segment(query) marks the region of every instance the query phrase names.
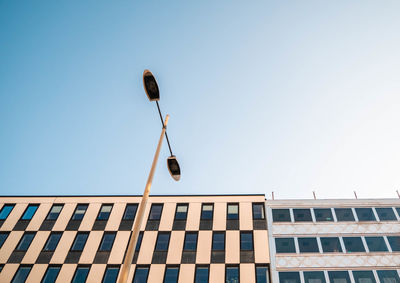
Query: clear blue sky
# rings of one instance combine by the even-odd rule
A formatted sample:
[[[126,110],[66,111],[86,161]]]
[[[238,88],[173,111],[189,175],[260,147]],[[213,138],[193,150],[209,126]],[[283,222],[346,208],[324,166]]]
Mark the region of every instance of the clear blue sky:
[[[400,184],[400,1],[231,1],[0,1],[0,194],[142,194],[161,128],[155,105],[148,102],[142,87],[142,71],[147,68],[155,74],[161,91],[162,112],[171,114],[168,130],[173,149],[182,166],[182,180],[177,183],[170,178],[165,165],[168,151],[165,143],[152,188],[152,194],[263,193],[270,195],[273,190],[277,198],[311,197],[315,189],[319,198],[337,197],[342,198],[352,197],[355,189],[360,197],[395,197]]]

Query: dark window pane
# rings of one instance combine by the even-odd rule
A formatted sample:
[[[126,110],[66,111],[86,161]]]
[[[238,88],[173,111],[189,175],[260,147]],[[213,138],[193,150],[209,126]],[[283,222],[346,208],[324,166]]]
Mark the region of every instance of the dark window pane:
[[[333,221],[333,219],[332,212],[330,208],[314,208],[314,212],[316,220],[317,221]]]
[[[349,253],[354,252],[365,252],[365,249],[363,245],[362,241],[360,237],[343,237],[344,244],[347,252]]]
[[[9,234],[9,232],[0,232],[0,248],[2,247],[7,238]]]
[[[176,208],[176,212],[175,217],[176,220],[185,220],[187,219],[188,205],[189,204],[178,204]]]
[[[325,278],[324,273],[323,271],[312,271],[310,272],[304,272],[304,277],[305,283],[324,283],[326,282]]]
[[[355,219],[351,208],[334,208],[337,220],[338,221],[355,221]]]
[[[266,266],[256,266],[256,283],[268,283],[268,277],[269,279],[268,271],[268,267]]]
[[[161,205],[163,204],[152,204],[149,217],[149,220],[160,220],[163,206]]]
[[[119,268],[117,267],[107,267],[102,283],[115,283],[117,279],[119,271]]]
[[[400,251],[400,236],[388,236],[387,238],[393,252],[394,251]]]
[[[22,217],[20,218],[23,220],[29,220],[33,218],[31,217],[33,217],[35,213],[38,208],[39,205],[29,205],[26,210]]]
[[[9,215],[10,214],[14,207],[14,205],[7,204],[3,206],[0,212],[0,220],[5,220]]]
[[[264,204],[253,204],[252,208],[253,212],[253,219],[265,219],[265,217]]]
[[[62,235],[61,233],[51,233],[45,245],[43,250],[46,251],[54,251],[56,248]]]
[[[374,277],[374,275],[372,271],[353,271],[353,275],[354,277],[355,283],[376,283],[376,281]]]
[[[272,214],[274,223],[275,222],[291,222],[290,210],[288,209],[272,209]]]
[[[137,251],[137,253],[140,249],[141,244],[143,236],[143,231],[141,231],[138,236],[137,242],[136,244],[135,251]]]
[[[60,267],[56,266],[58,267],[53,266],[49,266],[45,274],[41,283],[54,283],[56,280],[60,270]]]
[[[184,251],[196,251],[197,245],[197,233],[189,233],[187,232],[185,236],[184,247]]]
[[[165,275],[163,283],[177,283],[178,281],[179,268],[177,267],[173,267],[167,266],[166,268]]]
[[[342,249],[340,243],[339,238],[335,237],[322,237],[320,238],[322,247],[324,253],[331,252],[342,252]]]
[[[85,283],[89,272],[89,267],[78,267],[76,270],[75,274],[71,283]]]
[[[313,253],[319,252],[318,246],[316,238],[298,238],[299,248],[300,253],[304,253],[315,252]]]
[[[238,283],[239,281],[239,269],[236,265],[235,267],[231,266],[227,266],[226,268],[226,272],[225,276],[226,280],[226,283]]]
[[[240,248],[242,251],[249,250],[253,250],[253,236],[252,232],[241,232],[240,235]]]
[[[20,266],[17,271],[12,281],[12,283],[24,283],[26,280],[31,270],[31,267],[29,266]]]
[[[109,217],[112,209],[112,205],[108,204],[106,205],[102,205],[101,210],[100,208],[100,212],[97,218],[97,220],[108,220]]]
[[[300,279],[299,272],[279,272],[279,282],[282,283],[300,283]]]
[[[49,220],[56,220],[58,217],[63,207],[63,205],[53,205],[46,219]]]
[[[196,266],[195,279],[195,283],[207,283],[208,281],[208,275],[209,271],[208,267],[204,267],[198,266],[197,268]]]
[[[213,204],[203,204],[202,206],[201,219],[204,220],[209,220],[213,219]]]
[[[137,267],[135,271],[134,280],[133,278],[133,283],[146,283],[147,281],[148,274],[149,268],[147,267]]]
[[[137,211],[138,205],[136,204],[127,204],[123,217],[123,220],[133,220],[135,217]]]
[[[359,221],[376,221],[376,219],[373,213],[372,208],[355,208],[357,216]]]
[[[293,238],[277,238],[275,239],[276,251],[278,253],[296,253],[295,247],[294,240]]]
[[[384,240],[383,237],[365,237],[368,248],[370,252],[381,252],[388,251],[388,249]]]
[[[239,218],[239,204],[235,203],[236,204],[228,204],[227,207],[227,219],[230,220],[238,220]]]
[[[168,249],[170,234],[168,233],[159,233],[157,239],[155,250],[156,251],[167,251]]]
[[[82,220],[84,216],[88,206],[87,204],[78,204],[76,209],[72,218],[74,220]]]
[[[392,208],[376,208],[376,211],[381,222],[382,221],[393,221],[397,220],[393,210]]]
[[[296,222],[301,222],[312,221],[312,218],[310,209],[293,209],[294,218]]]
[[[212,250],[215,251],[221,251],[225,250],[225,233],[221,232],[215,232],[213,233],[212,246]]]
[[[400,207],[397,207],[396,210],[399,216],[400,216]]]
[[[86,241],[88,237],[88,233],[78,233],[72,246],[71,251],[82,251],[85,245]]]
[[[398,275],[396,270],[378,270],[377,272],[379,279],[381,283],[400,283],[399,275]]]
[[[349,276],[348,271],[328,271],[328,272],[330,283],[350,283],[350,279]]]
[[[116,234],[114,233],[105,233],[103,237],[102,241],[99,248],[99,251],[110,251],[112,248]]]
[[[35,235],[34,233],[25,233],[21,239],[16,249],[16,250],[21,251],[26,251],[29,247]]]

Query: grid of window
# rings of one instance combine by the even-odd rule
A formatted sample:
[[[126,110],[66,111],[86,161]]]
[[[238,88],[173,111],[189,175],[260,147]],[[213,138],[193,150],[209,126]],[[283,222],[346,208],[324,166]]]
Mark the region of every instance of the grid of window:
[[[275,240],[276,252],[279,253],[296,253],[295,243],[294,242],[294,238],[276,238]]]
[[[28,206],[21,218],[21,220],[31,220],[36,212],[39,206],[40,205],[34,204],[30,205],[28,205]]]
[[[49,214],[47,215],[46,220],[56,220],[58,217],[63,207],[63,205],[59,204],[55,204],[57,205],[53,205],[50,210]]]
[[[272,209],[272,212],[273,222],[291,222],[290,210],[288,209]]]
[[[7,219],[7,218],[13,209],[15,205],[13,204],[5,204],[2,208],[0,212],[0,220],[4,220]]]
[[[140,249],[143,237],[143,231],[141,231],[138,236],[137,242],[136,245],[135,250],[137,253]]]
[[[318,253],[319,251],[317,240],[316,238],[298,238],[299,249],[300,253]]]

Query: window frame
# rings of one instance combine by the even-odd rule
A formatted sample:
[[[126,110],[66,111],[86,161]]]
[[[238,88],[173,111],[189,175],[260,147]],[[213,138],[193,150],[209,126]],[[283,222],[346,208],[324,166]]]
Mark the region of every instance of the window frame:
[[[368,250],[370,253],[379,252],[388,252],[389,250],[388,246],[387,245],[383,236],[365,236],[365,241],[367,248],[368,246]],[[375,245],[376,244],[368,241],[372,241],[375,240],[380,241],[379,245],[383,243],[385,250],[375,250]],[[374,249],[374,250],[371,250],[371,246]]]
[[[227,210],[226,219],[229,220],[239,220],[240,218],[240,206],[238,202],[229,202],[231,203],[227,203]],[[237,218],[229,218],[229,206],[235,206],[233,205],[237,206]]]
[[[29,249],[32,243],[35,238],[36,234],[36,232],[27,231],[29,232],[24,232],[22,236],[18,242],[18,243],[15,248],[15,251],[20,252],[27,252]],[[26,236],[28,235],[33,235],[33,236],[27,248],[25,249],[20,249],[19,247],[24,239],[25,235]]]
[[[176,205],[174,217],[174,221],[186,221],[188,216],[189,207],[189,203],[177,203]],[[179,219],[177,218],[178,212],[178,207],[181,206],[186,206],[186,213],[185,218],[179,218]]]
[[[60,204],[56,203],[58,204],[53,204],[48,213],[45,219],[46,220],[51,220],[56,221],[61,213],[64,207],[64,204]],[[57,206],[61,206],[60,212],[58,212],[57,217],[53,219],[49,219],[50,216],[52,212],[52,209],[55,207],[59,207]]]
[[[207,279],[207,283],[209,282],[210,278],[210,264],[196,264],[195,267],[194,279],[194,283],[197,283],[196,279],[197,279],[198,268],[207,268],[208,275]]]
[[[79,263],[76,267],[70,283],[74,283],[75,278],[79,269],[87,268],[88,270],[87,274],[86,275],[85,282],[86,282],[91,269],[91,265],[83,264],[79,265]]]
[[[125,207],[124,212],[122,218],[122,220],[126,220],[128,221],[132,220],[134,221],[136,217],[137,211],[138,213],[139,204],[137,203],[127,203]],[[127,212],[127,210],[129,206],[135,206],[136,208],[135,212],[132,219],[131,218],[127,218],[125,217]]]
[[[240,251],[254,251],[254,235],[253,231],[249,230],[251,231],[240,231]],[[251,249],[243,249],[242,246],[243,245],[242,240],[242,236],[243,234],[247,234],[251,235],[251,243],[252,245]]]
[[[214,211],[215,206],[214,208],[214,203],[202,203],[201,210],[200,220],[211,220],[211,222],[214,218],[214,212],[215,210]],[[212,206],[212,209],[211,218],[204,218],[203,214],[204,210],[204,206],[207,206],[210,205]]]
[[[43,252],[54,252],[56,250],[61,239],[63,234],[63,232],[51,232],[48,237],[42,249]],[[50,250],[46,250],[46,247],[49,243],[51,237],[55,235],[60,235],[60,238],[58,240],[56,245],[54,249]]]
[[[0,235],[6,235],[3,242],[1,243],[0,244],[0,249],[1,249],[7,240],[10,234],[10,232],[6,231],[0,231]]]
[[[83,252],[84,249],[86,245],[90,233],[88,232],[77,232],[74,239],[72,243],[69,251],[72,252]],[[84,245],[83,245],[82,249],[74,249],[74,243],[75,245],[77,238],[81,235],[87,235],[87,237],[86,237]]]
[[[326,281],[325,274],[323,270],[305,270],[304,272],[303,270],[303,275],[304,283],[308,283],[307,281],[306,274],[317,273],[321,274],[322,272],[322,277],[323,281],[320,283],[327,283]],[[310,277],[309,279],[311,279]]]
[[[342,247],[341,244],[340,237],[330,236],[326,237],[319,237],[321,244],[322,253],[342,253],[344,252]],[[326,239],[335,239],[337,241],[338,245],[338,246],[340,249],[340,251],[325,251],[324,249],[325,245],[323,245],[323,241]]]
[[[115,242],[116,237],[117,233],[112,231],[105,231],[102,236],[102,238],[99,245],[98,250],[100,252],[111,252],[112,249]],[[108,236],[109,235],[113,235],[113,240],[110,248],[108,249],[102,249],[102,245],[106,236]]]
[[[165,265],[163,280],[162,282],[165,283],[169,283],[164,280],[166,280],[167,270],[169,268],[177,268],[177,270],[178,270],[176,283],[178,282],[180,273],[180,265],[168,264]]]
[[[319,207],[317,208],[313,208],[314,215],[316,223],[317,222],[334,222],[334,220],[333,213],[331,208],[323,208]],[[317,212],[320,210],[321,212],[322,210],[327,211],[329,211],[331,219],[331,220],[322,219],[317,216]]]
[[[333,209],[335,214],[336,220],[338,222],[356,222],[355,214],[354,213],[352,208],[346,207],[336,207]],[[352,220],[347,219],[343,220],[339,220],[338,213],[337,214],[338,210],[340,213],[340,211],[345,212],[343,211],[348,211],[352,214],[351,215]],[[339,217],[342,219],[344,219],[341,216]]]
[[[161,231],[157,233],[157,236],[154,248],[154,252],[168,252],[170,243],[171,233],[172,232],[163,231]],[[168,237],[167,245],[166,249],[157,249],[158,243],[159,240],[161,235],[167,235]]]
[[[316,253],[320,253],[317,237],[298,237],[297,240],[299,249],[299,253]],[[316,244],[313,246],[317,248],[316,252],[315,250],[311,251],[302,251],[302,247],[304,247],[305,246],[300,244],[303,243],[301,242],[309,240],[311,242],[313,242],[312,245]]]
[[[387,236],[387,239],[390,247],[393,253],[394,252],[400,252],[400,236]],[[398,243],[395,242],[397,241]],[[393,243],[394,241],[394,245]]]
[[[145,269],[145,268],[147,269],[146,278],[145,282],[148,282],[148,278],[150,270],[150,265],[142,265],[138,264],[140,265],[136,265],[132,281],[132,283],[135,283],[135,279],[137,272],[138,269],[143,269],[141,268]]]
[[[85,203],[78,203],[75,208],[74,211],[74,212],[71,217],[71,220],[76,221],[82,221],[86,214],[87,210],[89,206],[89,204]],[[86,206],[85,211],[82,215],[82,218],[80,219],[74,219],[75,216],[79,206],[81,205],[85,205]]]
[[[293,216],[294,222],[313,222],[313,218],[311,208],[294,208],[292,209],[293,211]],[[301,210],[308,211],[309,213],[309,218],[311,219],[308,219],[308,215],[307,214],[307,218],[306,220],[302,220],[296,219],[296,212],[299,212]]]
[[[45,281],[44,281],[48,271],[51,268],[57,268],[59,269],[56,277],[55,278],[54,282],[56,282],[58,277],[60,273],[60,271],[62,267],[62,265],[58,264],[49,264],[46,269],[45,273],[44,273],[40,282],[41,283],[45,283]]]
[[[9,282],[14,283],[18,283],[13,281],[16,279],[16,278],[20,269],[25,268],[29,268],[29,272],[27,274],[25,278],[25,281],[29,276],[30,272],[32,271],[33,265],[31,264],[21,264],[18,268],[13,276],[11,281]]]
[[[266,218],[266,216],[265,203],[259,202],[253,202],[252,205],[252,220],[265,220]],[[260,218],[256,218],[255,215],[255,210],[254,208],[259,205],[260,205],[262,209],[262,217]]]
[[[225,271],[224,278],[225,278],[224,282],[228,282],[229,283],[227,280],[227,272],[228,268],[237,268],[238,274],[238,279],[237,283],[240,283],[240,265],[236,264],[225,264]]]
[[[186,231],[185,233],[183,247],[182,251],[185,252],[197,252],[198,242],[198,232],[196,231]],[[186,238],[188,234],[195,235],[196,235],[196,246],[194,250],[189,249],[185,249],[186,244],[187,240],[187,238]]]
[[[113,208],[114,204],[110,203],[105,203],[103,204],[102,204],[100,208],[95,221],[108,221],[111,215]],[[100,218],[101,213],[103,213],[102,210],[103,206],[104,207],[107,206],[111,206],[110,212],[107,213],[109,213],[107,219],[104,219]]]
[[[148,217],[148,221],[159,221],[161,220],[164,204],[162,203],[152,203],[149,211]],[[150,218],[152,214],[153,205],[154,206],[160,206],[161,208],[160,212],[159,217],[158,219],[152,219]]]
[[[281,254],[293,254],[297,253],[295,239],[296,241],[295,237],[281,237],[277,238],[273,238],[275,239],[275,252]],[[294,247],[294,251],[285,252],[279,251],[278,250],[277,240],[284,240],[282,239],[287,240],[290,242],[290,248]]]
[[[379,221],[397,221],[397,218],[393,209],[393,207],[375,207],[375,210],[378,217]],[[382,213],[382,210],[390,210],[392,214],[393,217],[389,219],[382,219],[380,214]]]
[[[363,241],[362,242],[362,237],[360,236],[350,236],[348,237],[342,237],[343,243],[347,254],[348,253],[366,253],[366,248]],[[364,250],[362,251],[349,251],[348,246],[346,244],[346,239],[360,239],[361,243],[362,246]]]
[[[271,208],[272,216],[272,221],[275,223],[288,223],[292,222],[292,218],[291,216],[290,209],[288,208],[273,208],[272,210]],[[278,212],[281,211],[287,211],[289,216],[289,219],[285,218],[287,219],[283,220],[275,219],[275,215],[274,212]]]
[[[329,270],[327,271],[328,275],[329,282],[334,282],[334,280],[332,280],[334,274],[337,274],[342,273],[342,272],[347,274],[347,276],[345,276],[348,282],[346,283],[350,283],[352,282],[350,277],[350,273],[349,270]],[[332,277],[331,275],[332,273]]]
[[[15,204],[9,203],[5,203],[2,207],[0,211],[0,216],[3,213],[5,208],[7,207],[11,207],[11,209],[4,218],[0,218],[0,221],[5,221],[10,215],[15,207],[16,204],[14,203]]]
[[[377,222],[378,220],[375,215],[372,207],[359,207],[355,208],[355,211],[359,222]],[[360,214],[361,216],[362,212],[361,210],[368,210],[368,208],[371,212],[372,219],[360,219]]]
[[[259,264],[255,263],[254,265],[255,269],[255,283],[267,283],[271,282],[270,265],[271,264]],[[257,272],[257,268],[265,268],[267,269],[267,273],[266,282],[258,282]]]
[[[20,221],[28,221],[32,220],[40,206],[40,204],[32,203],[34,204],[28,204],[28,205],[25,209],[19,220]],[[35,211],[29,219],[24,219],[25,215],[28,211],[28,209],[31,207],[33,207],[36,206],[36,210]]]
[[[224,231],[213,231],[212,236],[212,242],[211,251],[226,251],[226,232]],[[214,235],[223,235],[224,246],[223,249],[214,249],[214,244],[215,240],[214,239]]]
[[[111,264],[107,264],[105,269],[103,275],[101,282],[103,283],[107,283],[103,280],[105,280],[107,271],[110,269],[116,269],[114,268],[118,269],[118,272],[116,278],[115,277],[116,281],[114,282],[117,282],[119,273],[120,273],[121,269],[120,265]]]

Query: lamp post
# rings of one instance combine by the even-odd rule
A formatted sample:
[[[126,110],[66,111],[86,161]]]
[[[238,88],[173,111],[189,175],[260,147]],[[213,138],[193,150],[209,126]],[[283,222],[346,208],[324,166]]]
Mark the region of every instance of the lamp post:
[[[164,135],[166,138],[171,156],[167,160],[168,169],[173,179],[176,181],[180,180],[181,173],[179,164],[176,158],[173,154],[171,148],[166,130],[167,125],[169,118],[168,114],[164,120],[160,109],[158,101],[160,98],[157,82],[152,74],[149,70],[145,70],[143,74],[143,82],[145,91],[150,101],[156,101],[156,103],[162,125],[162,130],[152,164],[145,188],[139,208],[134,224],[132,235],[129,241],[118,283],[125,283],[127,282],[138,237],[144,214],[152,183]]]

